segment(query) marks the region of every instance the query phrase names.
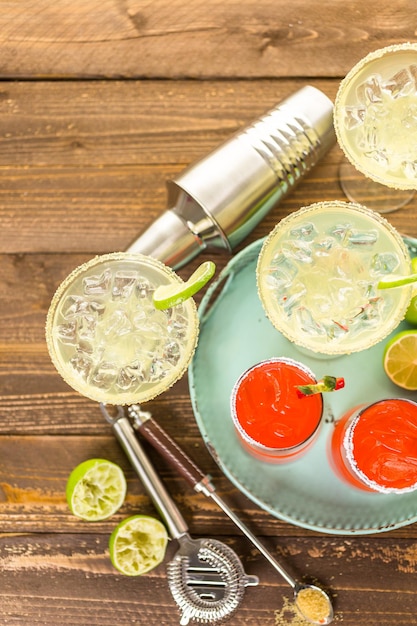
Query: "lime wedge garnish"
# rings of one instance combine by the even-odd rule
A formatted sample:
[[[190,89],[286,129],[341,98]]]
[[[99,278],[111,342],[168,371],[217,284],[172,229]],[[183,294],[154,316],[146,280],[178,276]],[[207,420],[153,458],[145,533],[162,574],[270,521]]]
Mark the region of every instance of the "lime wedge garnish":
[[[170,308],[177,305],[191,297],[196,293],[211,279],[215,272],[216,266],[212,261],[206,261],[199,266],[186,282],[179,284],[160,285],[155,291],[153,297],[153,303],[156,309],[160,310]]]
[[[321,380],[314,384],[310,384],[297,386],[297,392],[299,397],[311,395],[319,393],[335,391],[343,388],[345,384],[344,378],[337,377],[331,376],[324,376]]]
[[[109,548],[111,561],[114,567],[123,574],[129,576],[137,576],[148,572],[162,562],[165,555],[168,538],[166,527],[157,519],[144,515],[135,515],[124,520],[113,530],[109,542]]]
[[[377,284],[378,289],[387,289],[399,287],[407,285],[412,283],[417,282],[417,273],[404,276],[397,279],[389,280],[383,280],[379,281],[378,286]]]
[[[120,508],[124,501],[126,493],[126,480],[122,470],[118,465],[104,459],[93,458],[79,464],[71,473],[66,484],[66,498],[71,511],[76,516],[88,521],[97,521],[105,519],[111,516]]]

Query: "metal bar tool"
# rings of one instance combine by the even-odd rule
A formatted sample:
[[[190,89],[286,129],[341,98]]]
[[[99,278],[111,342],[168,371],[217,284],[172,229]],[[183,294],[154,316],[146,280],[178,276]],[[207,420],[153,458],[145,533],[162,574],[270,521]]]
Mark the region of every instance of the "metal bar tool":
[[[311,585],[297,582],[271,554],[252,532],[221,498],[216,492],[215,488],[211,481],[209,476],[204,474],[198,467],[152,417],[149,412],[142,411],[138,405],[132,405],[126,410],[133,422],[133,426],[173,466],[195,491],[200,492],[214,500],[217,504],[293,589],[295,602],[299,610],[305,619],[312,623],[322,625],[330,624],[334,617],[333,608],[329,597],[321,588]],[[304,589],[311,589],[327,601],[327,613],[318,620],[313,619],[308,615],[300,601],[300,592]]]
[[[168,208],[128,248],[128,252],[138,252],[155,257],[175,269],[185,264],[205,249],[232,251],[281,200],[287,196],[336,141],[333,125],[333,104],[327,96],[315,87],[305,86],[288,97],[252,124],[237,133],[200,161],[190,166],[174,180],[167,182],[168,194]]]
[[[207,623],[223,620],[236,611],[243,598],[245,587],[257,585],[259,581],[257,577],[247,575],[238,556],[229,546],[212,538],[192,539],[188,533],[187,524],[156,472],[151,462],[137,438],[131,424],[122,407],[117,407],[116,415],[112,416],[103,403],[100,408],[107,422],[111,424],[113,431],[165,523],[172,538],[177,540],[180,547],[173,559],[167,565],[167,578],[170,591],[182,614],[180,620],[181,626],[186,626],[190,620]]]

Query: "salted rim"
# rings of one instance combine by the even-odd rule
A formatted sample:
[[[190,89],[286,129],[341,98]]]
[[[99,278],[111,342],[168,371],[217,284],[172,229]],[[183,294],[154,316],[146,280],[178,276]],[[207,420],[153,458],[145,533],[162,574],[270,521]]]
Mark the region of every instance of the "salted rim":
[[[58,287],[52,298],[46,319],[45,329],[46,343],[52,362],[64,381],[73,389],[84,396],[96,401],[114,404],[114,394],[107,394],[105,390],[96,394],[91,392],[94,388],[88,385],[78,385],[76,379],[68,375],[68,369],[61,358],[55,344],[53,333],[54,322],[57,309],[62,297],[73,282],[85,272],[99,265],[105,266],[122,261],[137,263],[139,267],[152,267],[169,279],[179,283],[185,282],[169,267],[152,257],[137,253],[116,252],[97,256],[82,264],[71,271]],[[174,369],[163,381],[164,385],[162,389],[160,384],[156,384],[144,392],[129,393],[121,394],[117,397],[118,404],[124,405],[151,400],[168,389],[184,375],[194,354],[198,340],[199,328],[199,320],[196,303],[192,297],[180,304],[188,308],[189,320],[189,341],[180,367]]]
[[[397,307],[397,315],[391,317],[390,322],[386,325],[383,333],[378,334],[374,332],[367,334],[368,341],[365,346],[351,348],[342,341],[338,343],[323,344],[319,353],[314,343],[313,347],[305,338],[301,339],[291,327],[282,319],[277,320],[265,304],[264,291],[268,291],[263,284],[263,265],[265,257],[268,253],[268,248],[278,233],[293,221],[297,220],[303,214],[308,215],[319,209],[332,210],[337,218],[339,209],[349,212],[358,212],[375,221],[393,237],[399,249],[403,256],[403,260],[411,262],[407,247],[399,234],[387,219],[378,213],[362,205],[355,203],[336,200],[315,203],[304,206],[280,220],[264,241],[259,254],[256,270],[257,291],[266,315],[276,329],[289,340],[300,348],[304,348],[317,355],[340,355],[358,352],[369,348],[385,338],[399,323],[403,319],[407,309],[413,286],[403,287],[403,308]]]
[[[376,492],[388,494],[403,494],[412,492],[417,489],[417,481],[408,487],[400,488],[391,488],[380,485],[375,481],[369,478],[359,467],[353,454],[354,446],[353,440],[355,427],[358,423],[360,416],[371,407],[391,400],[408,403],[417,407],[417,403],[410,399],[404,398],[387,398],[379,400],[360,409],[354,414],[349,425],[346,430],[343,439],[343,447],[348,461],[353,471],[362,482],[371,489]]]
[[[321,395],[321,414],[313,431],[304,439],[300,442],[292,446],[283,448],[272,448],[259,442],[248,435],[239,422],[235,408],[236,404],[236,398],[241,382],[253,371],[265,365],[272,363],[285,363],[296,368],[301,370],[312,378],[315,384],[317,381],[316,376],[309,367],[293,359],[285,357],[275,357],[263,360],[246,369],[238,378],[233,387],[230,400],[230,407],[232,419],[235,426],[244,441],[258,450],[267,454],[273,453],[277,456],[285,455],[297,449],[305,444],[313,438],[319,428],[323,418],[324,406],[323,397],[321,393],[316,395]]]
[[[392,179],[388,181],[388,175],[385,177],[374,173],[372,169],[368,169],[361,163],[357,161],[356,152],[350,149],[344,139],[342,120],[342,108],[347,105],[346,100],[350,94],[349,89],[349,83],[354,82],[358,74],[366,65],[370,65],[388,54],[415,52],[417,61],[417,43],[412,43],[408,42],[403,44],[395,44],[373,51],[359,61],[346,75],[339,85],[334,104],[333,113],[333,120],[337,141],[343,152],[351,164],[360,172],[367,177],[376,182],[395,189],[408,190],[413,190],[417,189],[417,179],[408,183],[406,179],[400,178],[390,175]]]

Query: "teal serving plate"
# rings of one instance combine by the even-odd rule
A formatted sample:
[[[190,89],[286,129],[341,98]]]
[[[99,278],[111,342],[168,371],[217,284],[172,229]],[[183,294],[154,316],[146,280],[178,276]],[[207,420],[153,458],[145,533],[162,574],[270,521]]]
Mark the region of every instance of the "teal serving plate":
[[[250,245],[235,256],[209,287],[199,307],[201,328],[198,346],[189,369],[190,394],[195,418],[206,446],[228,479],[254,502],[275,517],[304,528],[331,534],[369,534],[391,530],[417,521],[417,491],[402,495],[390,495],[362,492],[342,482],[333,472],[329,460],[328,447],[334,423],[350,407],[390,397],[403,397],[417,400],[417,392],[407,392],[391,383],[383,370],[382,361],[384,348],[390,336],[375,346],[362,352],[326,359],[303,354],[274,328],[265,315],[257,293],[256,280],[256,265],[263,239]],[[345,389],[325,395],[325,418],[319,437],[314,446],[298,460],[283,465],[258,460],[243,449],[233,427],[229,406],[231,392],[234,384],[242,372],[259,361],[276,356],[290,357],[308,365],[318,378],[328,374],[345,378]],[[413,257],[417,252],[417,240],[404,238]],[[410,326],[403,321],[392,335]]]

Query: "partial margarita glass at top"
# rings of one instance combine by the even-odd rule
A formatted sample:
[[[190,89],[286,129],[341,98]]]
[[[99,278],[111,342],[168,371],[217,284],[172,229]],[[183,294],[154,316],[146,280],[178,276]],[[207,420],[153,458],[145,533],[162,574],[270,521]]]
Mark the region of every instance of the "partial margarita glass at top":
[[[357,170],[374,181],[396,189],[417,189],[417,44],[407,43],[390,46],[374,51],[357,63],[340,83],[334,106],[334,124],[338,142],[348,159]]]
[[[264,241],[257,264],[258,293],[266,314],[276,329],[296,345],[318,355],[340,355],[363,350],[377,343],[389,334],[403,318],[411,298],[412,287],[408,285],[394,289],[378,290],[378,283],[384,277],[410,274],[411,261],[403,240],[389,222],[377,213],[360,205],[339,201],[329,201],[303,207],[280,221]]]
[[[173,270],[153,258],[139,254],[123,253],[112,253],[96,257],[75,269],[58,288],[51,302],[46,321],[46,339],[52,361],[63,379],[79,393],[98,402],[123,405],[148,401],[166,390],[185,373],[196,347],[199,325],[196,305],[192,297],[174,306],[161,310],[156,309],[153,300],[155,290],[162,285],[178,285],[179,290],[185,283]]]

